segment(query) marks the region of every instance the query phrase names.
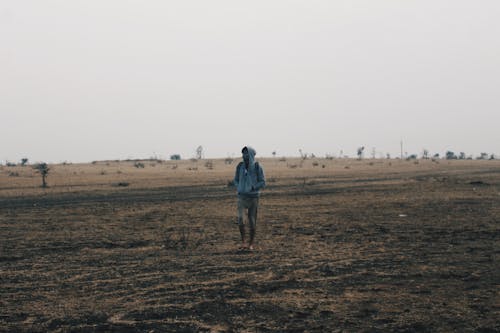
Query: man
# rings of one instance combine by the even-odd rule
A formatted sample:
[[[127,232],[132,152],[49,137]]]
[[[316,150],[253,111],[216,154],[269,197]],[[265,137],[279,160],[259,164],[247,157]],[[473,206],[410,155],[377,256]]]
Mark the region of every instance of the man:
[[[238,223],[241,236],[242,244],[241,248],[254,249],[254,241],[256,229],[256,223],[259,200],[259,192],[265,185],[265,179],[262,167],[254,160],[256,152],[253,148],[246,146],[242,150],[243,161],[237,165],[234,179],[234,183],[237,189],[238,197]],[[243,215],[245,210],[247,210],[249,229],[249,240],[247,245],[245,241],[245,227]]]

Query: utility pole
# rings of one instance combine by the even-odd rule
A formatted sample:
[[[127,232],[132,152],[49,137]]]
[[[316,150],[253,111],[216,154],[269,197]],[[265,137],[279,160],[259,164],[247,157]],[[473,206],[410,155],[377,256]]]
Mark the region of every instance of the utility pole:
[[[403,142],[402,138],[400,142],[401,152],[401,160],[403,160]]]

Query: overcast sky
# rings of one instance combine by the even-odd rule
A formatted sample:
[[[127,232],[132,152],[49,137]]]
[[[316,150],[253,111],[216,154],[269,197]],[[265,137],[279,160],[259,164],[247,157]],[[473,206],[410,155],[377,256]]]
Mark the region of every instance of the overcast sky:
[[[442,155],[448,150],[477,155],[481,152],[500,154],[500,0],[420,0],[345,0],[266,0],[246,1],[224,0],[175,1],[77,0],[5,0],[0,3],[0,161],[17,161],[26,156],[32,161],[79,162],[108,159],[148,158],[154,155],[165,158],[178,152],[184,159],[194,156],[196,147],[202,144],[207,158],[238,156],[243,145],[252,145],[260,156],[270,156],[274,150],[280,156],[297,156],[299,149],[320,156],[343,153],[355,157],[357,147],[365,146],[370,155],[374,147],[379,154],[399,156],[401,139],[407,152],[420,154],[424,148]]]

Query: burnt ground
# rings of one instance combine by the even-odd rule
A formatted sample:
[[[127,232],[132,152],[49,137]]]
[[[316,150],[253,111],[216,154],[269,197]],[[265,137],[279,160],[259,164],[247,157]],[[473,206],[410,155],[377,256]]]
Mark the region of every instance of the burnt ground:
[[[474,173],[456,172],[449,176],[420,173],[413,177],[404,176],[351,178],[321,177],[315,179],[287,178],[271,180],[262,195],[258,222],[257,251],[238,251],[239,237],[235,217],[235,199],[233,191],[222,184],[202,184],[186,186],[48,194],[42,196],[0,197],[0,332],[297,332],[376,331],[415,332],[461,331],[466,332],[500,332],[500,170],[488,169]]]

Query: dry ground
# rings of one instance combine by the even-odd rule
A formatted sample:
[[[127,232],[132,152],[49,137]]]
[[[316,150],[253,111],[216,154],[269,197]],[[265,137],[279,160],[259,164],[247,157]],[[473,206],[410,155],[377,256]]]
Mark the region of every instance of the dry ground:
[[[0,167],[0,331],[11,332],[53,331],[58,332],[312,332],[360,331],[433,332],[500,332],[500,161],[476,161],[318,160],[265,159],[260,162],[266,172],[268,187],[262,193],[258,225],[258,251],[238,252],[239,237],[236,223],[234,189],[227,187],[236,165],[215,159],[211,168],[207,161],[144,161],[144,168],[135,168],[132,162],[102,162],[86,165],[53,165],[48,178],[49,189],[40,189],[41,179],[30,167]]]

